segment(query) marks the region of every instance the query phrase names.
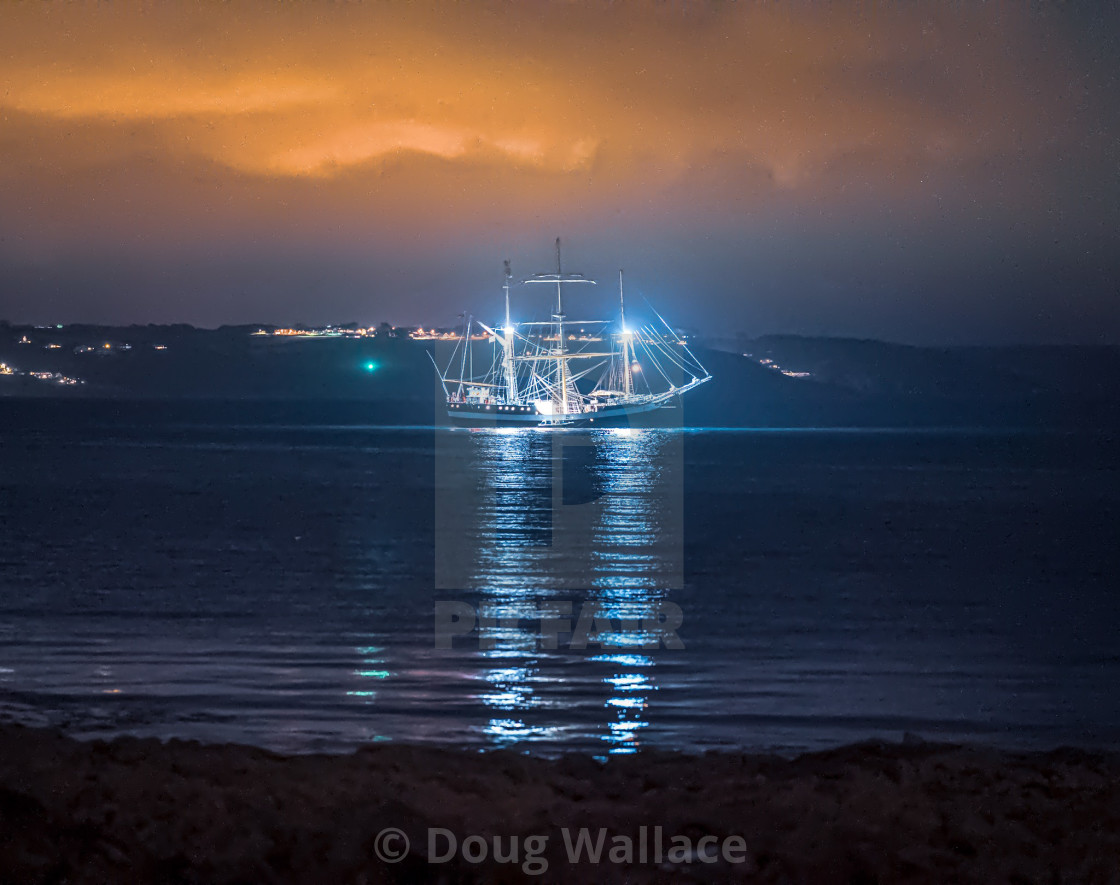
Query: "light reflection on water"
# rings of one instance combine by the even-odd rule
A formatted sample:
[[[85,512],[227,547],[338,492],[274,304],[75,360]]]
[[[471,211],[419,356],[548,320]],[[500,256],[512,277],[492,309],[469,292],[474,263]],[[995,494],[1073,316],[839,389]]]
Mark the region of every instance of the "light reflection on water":
[[[800,750],[911,731],[933,738],[1052,748],[1060,743],[1120,746],[1115,626],[1120,620],[1114,523],[1120,496],[1114,444],[1057,435],[827,432],[447,432],[371,429],[165,426],[84,433],[63,424],[27,435],[0,426],[6,469],[0,475],[0,718],[58,725],[78,735],[137,734],[253,743],[284,751],[339,750],[381,739],[555,752],[728,747]],[[450,652],[433,648],[433,602],[460,599],[496,621],[489,648],[463,641]],[[563,602],[612,624],[595,626],[612,647],[546,648],[537,635],[536,616]],[[645,649],[641,632],[623,624],[665,603],[682,606],[684,651]],[[682,484],[689,532],[682,545]]]
[[[477,590],[479,623],[491,623],[479,652],[480,675],[489,686],[477,696],[492,712],[483,732],[497,745],[528,741],[561,741],[572,728],[561,669],[574,665],[599,671],[601,722],[594,728],[610,753],[633,753],[641,744],[643,730],[650,726],[652,696],[657,692],[656,653],[642,653],[646,645],[658,646],[661,634],[649,626],[682,574],[679,437],[660,431],[607,431],[544,435],[534,431],[474,434],[466,438],[471,448],[461,468],[478,472],[475,516],[465,518],[463,544],[473,551],[468,582]],[[562,634],[556,651],[545,648],[539,624],[557,602],[571,603],[573,634]],[[581,620],[589,627],[586,648],[576,648]]]

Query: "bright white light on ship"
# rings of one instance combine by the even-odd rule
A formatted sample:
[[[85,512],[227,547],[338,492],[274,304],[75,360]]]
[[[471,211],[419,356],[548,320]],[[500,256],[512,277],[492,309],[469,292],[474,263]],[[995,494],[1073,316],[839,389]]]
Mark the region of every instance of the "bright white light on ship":
[[[504,327],[504,332],[509,335],[512,335],[515,331],[513,326],[509,325]]]
[[[550,400],[538,400],[534,403],[539,414],[550,416],[554,414],[554,403]]]

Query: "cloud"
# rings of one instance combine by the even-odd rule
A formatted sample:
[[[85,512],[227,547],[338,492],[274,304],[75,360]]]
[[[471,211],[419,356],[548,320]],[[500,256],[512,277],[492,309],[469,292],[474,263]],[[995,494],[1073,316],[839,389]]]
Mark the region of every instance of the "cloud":
[[[923,151],[929,164],[1048,135],[1062,90],[1044,84],[1068,82],[1067,60],[1053,47],[1040,56],[1030,17],[910,6],[863,15],[827,9],[685,7],[681,9],[545,4],[528,7],[350,8],[318,13],[306,7],[195,8],[144,13],[120,9],[22,7],[5,10],[7,59],[1,104],[13,110],[65,120],[153,121],[164,126],[169,145],[260,175],[331,175],[405,150],[458,159],[493,151],[509,164],[535,165],[563,174],[589,169],[598,146],[609,144],[621,163],[608,174],[623,175],[630,158],[651,158],[659,173],[672,175],[713,150],[748,152],[769,167],[778,186],[801,187],[834,155],[869,147],[884,154]]]
[[[797,255],[837,230],[853,250],[888,249],[899,226],[917,246],[925,229],[938,257],[920,261],[890,252],[897,279],[942,260],[969,235],[994,248],[1099,254],[1120,218],[1113,58],[1108,41],[1079,37],[1077,12],[1055,7],[902,5],[893,6],[704,4],[484,3],[474,4],[6,5],[0,8],[0,254],[26,261],[107,251],[126,259],[224,248],[295,253],[361,262],[372,244],[403,267],[459,243],[456,261],[477,248],[581,229],[589,238],[724,244],[727,268],[742,258],[745,239],[767,237],[771,254]]]

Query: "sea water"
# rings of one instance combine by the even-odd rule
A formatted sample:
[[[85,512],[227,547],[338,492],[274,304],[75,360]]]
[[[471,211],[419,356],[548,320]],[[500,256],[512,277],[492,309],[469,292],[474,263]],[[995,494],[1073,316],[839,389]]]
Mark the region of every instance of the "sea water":
[[[846,430],[468,431],[378,426],[357,405],[306,415],[297,406],[261,417],[248,406],[58,403],[6,408],[0,432],[0,718],[60,727],[80,737],[132,734],[248,743],[286,751],[342,750],[379,740],[559,753],[632,753],[646,747],[695,751],[713,748],[793,752],[903,734],[1017,747],[1120,746],[1120,598],[1116,592],[1120,459],[1108,435],[1030,430]],[[570,611],[570,630],[541,630],[543,614]],[[471,614],[440,636],[440,606]],[[670,612],[672,637],[648,628]]]

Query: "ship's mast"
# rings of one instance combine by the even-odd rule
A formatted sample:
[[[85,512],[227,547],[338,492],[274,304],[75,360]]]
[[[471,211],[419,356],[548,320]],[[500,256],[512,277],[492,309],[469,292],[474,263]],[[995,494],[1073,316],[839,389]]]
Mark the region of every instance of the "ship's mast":
[[[508,332],[512,328],[511,324],[510,305],[510,283],[512,275],[511,268],[509,259],[504,261],[504,285],[503,285],[505,300],[505,327],[504,331]]]
[[[459,392],[460,399],[464,399],[464,380],[466,376],[468,350],[470,347],[470,328],[471,318],[464,312],[464,328],[463,351],[461,356],[461,360]]]
[[[503,365],[507,390],[507,402],[511,404],[518,402],[517,380],[513,360],[513,353],[515,333],[511,322],[510,309],[510,286],[512,274],[509,260],[505,260],[504,265],[505,323],[503,330]]]
[[[554,364],[558,390],[554,401],[558,407],[558,414],[563,416],[579,410],[572,401],[579,396],[569,369],[568,362],[569,356],[564,331],[564,313],[562,297],[562,288],[564,283],[584,283],[594,285],[594,280],[587,279],[581,274],[564,273],[562,269],[560,247],[560,238],[556,239],[556,256],[557,268],[555,273],[537,274],[523,281],[527,283],[544,283],[556,285],[556,307],[551,319],[551,328],[556,332],[556,344],[543,353],[542,357]],[[574,356],[585,358],[593,355],[580,353]]]
[[[568,369],[564,354],[566,349],[563,329],[562,284],[563,276],[561,266],[560,237],[556,241],[557,277],[557,308],[555,317],[558,333],[558,341],[556,351],[560,393],[561,414],[568,414],[569,410],[568,383]]]
[[[626,325],[625,316],[623,286],[623,270],[620,268],[619,275],[620,313],[623,373],[624,393],[628,396],[633,394],[633,382],[630,352],[630,333]]]

